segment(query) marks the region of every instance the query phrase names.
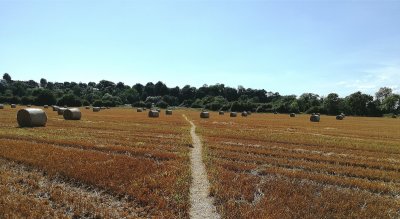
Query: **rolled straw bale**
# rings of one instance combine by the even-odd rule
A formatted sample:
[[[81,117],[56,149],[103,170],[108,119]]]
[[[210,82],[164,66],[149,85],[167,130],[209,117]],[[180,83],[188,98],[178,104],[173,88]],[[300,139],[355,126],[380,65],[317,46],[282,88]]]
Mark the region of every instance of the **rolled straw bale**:
[[[90,109],[90,106],[85,106],[85,109]]]
[[[219,115],[224,115],[224,111],[219,111]]]
[[[0,104],[0,109],[4,109],[4,105],[2,104]]]
[[[398,115],[394,114],[393,113],[392,118],[397,118],[397,116]]]
[[[79,109],[80,108],[69,108],[71,109],[66,109],[63,114],[64,119],[67,120],[80,120],[81,118],[81,113]]]
[[[166,115],[172,115],[172,111],[173,110],[169,109],[165,111],[166,113]]]
[[[159,117],[159,112],[156,110],[150,110],[148,114],[149,117],[153,117],[154,118]]]
[[[337,115],[336,118],[336,120],[343,120],[345,118],[341,115]]]
[[[295,117],[297,115],[294,113],[290,113],[290,117]]]
[[[31,107],[30,103],[28,106],[27,104],[27,107]]]
[[[310,117],[310,121],[313,122],[319,122],[320,120],[320,116],[318,115],[311,115]]]
[[[230,115],[230,117],[237,117],[237,113],[235,112],[231,112]]]
[[[200,118],[209,118],[209,112],[205,111],[202,111],[200,114]]]
[[[93,112],[99,112],[100,111],[100,107],[93,107]]]
[[[241,114],[242,117],[247,117],[248,113],[245,111],[244,110]]]
[[[16,104],[11,104],[11,108],[16,108]]]
[[[279,113],[275,111],[274,114],[278,114]]]
[[[144,110],[141,108],[137,108],[137,112],[142,112]]]
[[[48,108],[48,105],[46,105],[42,106],[46,109]]]
[[[316,113],[316,115],[320,116],[320,113]]]
[[[58,111],[58,109],[59,107],[55,105],[52,106],[53,111]]]
[[[32,108],[28,109],[20,109],[17,114],[17,121],[20,127],[30,127],[45,126],[47,121],[47,116],[44,110],[40,109]]]
[[[63,115],[64,111],[68,108],[59,107],[57,110],[58,114],[59,115]]]
[[[143,111],[147,111],[147,109],[145,108],[142,109]]]
[[[252,114],[251,111],[247,111],[247,115],[251,115]]]
[[[346,115],[343,113],[339,114],[343,116],[343,117],[344,119]]]

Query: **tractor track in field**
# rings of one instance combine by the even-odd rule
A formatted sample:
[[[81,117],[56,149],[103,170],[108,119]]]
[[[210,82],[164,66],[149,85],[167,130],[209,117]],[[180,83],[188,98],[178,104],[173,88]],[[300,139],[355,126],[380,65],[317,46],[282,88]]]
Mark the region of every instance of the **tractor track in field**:
[[[202,160],[202,143],[200,139],[195,132],[196,128],[195,124],[191,121],[184,115],[182,116],[190,123],[191,127],[190,132],[193,144],[193,149],[192,147],[190,156],[191,164],[191,169],[192,181],[190,189],[190,199],[191,207],[189,212],[190,218],[194,219],[211,218],[220,218],[220,215],[216,212],[216,208],[213,203],[213,198],[209,196],[209,189],[210,185],[207,177],[207,173],[204,164]]]

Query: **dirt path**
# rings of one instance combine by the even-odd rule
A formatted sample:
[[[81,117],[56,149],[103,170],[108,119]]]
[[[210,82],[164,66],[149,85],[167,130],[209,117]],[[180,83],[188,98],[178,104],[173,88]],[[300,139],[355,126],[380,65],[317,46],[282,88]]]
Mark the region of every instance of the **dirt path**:
[[[206,171],[205,166],[202,160],[202,144],[200,139],[195,132],[196,127],[184,114],[183,116],[191,125],[191,135],[193,144],[193,148],[191,151],[191,164],[192,184],[190,188],[190,196],[191,206],[189,214],[191,219],[212,218],[220,218],[219,214],[216,212],[216,208],[213,204],[213,198],[209,196],[209,183]]]

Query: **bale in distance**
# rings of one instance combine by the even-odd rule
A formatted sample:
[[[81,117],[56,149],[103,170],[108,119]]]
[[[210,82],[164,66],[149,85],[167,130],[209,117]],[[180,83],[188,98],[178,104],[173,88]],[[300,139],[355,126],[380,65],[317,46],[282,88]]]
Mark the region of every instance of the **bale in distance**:
[[[68,108],[59,107],[57,110],[58,114],[59,115],[63,115],[64,111]]]
[[[311,115],[310,117],[310,121],[313,122],[319,122],[320,120],[320,116],[318,115]]]
[[[230,117],[237,117],[237,113],[235,112],[231,112],[230,115]]]
[[[16,108],[16,104],[11,104],[11,108]]]
[[[398,115],[394,114],[393,113],[392,118],[397,118],[397,116]]]
[[[209,118],[209,112],[205,111],[202,111],[200,114],[200,118]]]
[[[247,111],[247,115],[251,115],[252,114],[251,111]]]
[[[242,117],[247,117],[248,113],[245,111],[244,110],[241,114]]]
[[[90,106],[85,106],[85,109],[90,109]]]
[[[159,117],[159,112],[156,110],[150,110],[148,114],[148,116],[154,118]]]
[[[4,105],[2,104],[0,104],[0,109],[4,109]]]
[[[53,111],[58,111],[58,109],[59,107],[55,105],[52,106]]]
[[[45,126],[47,121],[47,116],[44,110],[40,109],[32,108],[28,109],[22,109],[18,111],[17,116],[17,121],[20,127],[32,127]]]
[[[224,111],[219,111],[219,115],[224,115]]]
[[[46,105],[42,106],[46,109],[48,108],[48,105]]]
[[[63,114],[64,119],[67,120],[80,120],[81,118],[81,113],[79,109],[77,108],[69,108],[71,109],[66,109]]]
[[[141,108],[137,108],[137,112],[142,112],[144,110]]]
[[[274,114],[278,114],[279,113],[275,111]]]
[[[99,112],[100,111],[100,107],[93,107],[93,112]]]
[[[297,115],[294,113],[290,113],[290,117],[295,117]]]
[[[31,107],[30,103],[28,106],[27,104],[27,107]]]
[[[100,107],[101,110],[105,110],[107,108],[105,107]]]
[[[341,115],[337,115],[336,118],[336,120],[343,120],[345,118]]]
[[[166,115],[172,115],[172,111],[173,110],[169,109],[165,111],[166,113]]]

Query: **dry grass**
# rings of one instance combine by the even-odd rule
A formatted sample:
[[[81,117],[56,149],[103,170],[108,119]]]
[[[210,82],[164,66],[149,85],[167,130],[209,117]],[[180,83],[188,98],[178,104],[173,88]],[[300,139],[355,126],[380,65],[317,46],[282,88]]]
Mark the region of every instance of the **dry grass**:
[[[16,109],[4,109],[0,115],[0,157],[6,162],[17,162],[22,165],[34,168],[46,173],[46,177],[49,181],[60,178],[105,191],[114,197],[127,197],[131,206],[139,206],[145,213],[139,211],[133,214],[163,217],[188,217],[189,200],[190,170],[188,154],[190,141],[189,126],[181,115],[167,116],[162,115],[156,120],[147,118],[146,114],[135,112],[131,109],[113,109],[94,113],[90,110],[82,109],[82,120],[76,121],[67,121],[58,116],[56,112],[45,109],[49,119],[46,127],[36,128],[18,128],[15,118]],[[13,215],[18,214],[20,208],[27,209],[27,217],[34,217],[41,214],[49,206],[36,204],[31,207],[23,200],[29,200],[32,195],[27,192],[24,198],[20,198],[21,202],[2,202],[1,215]],[[96,215],[104,215],[104,210],[102,205],[91,207],[91,214]],[[84,217],[84,211],[76,210],[77,216]],[[2,175],[1,179],[7,181],[12,179]],[[57,205],[50,205],[53,210],[58,209]],[[64,212],[67,218],[70,212]],[[79,195],[74,198],[79,200]]]
[[[46,127],[34,128],[18,128],[16,117],[17,110],[6,106],[0,115],[0,195],[0,218],[71,218],[75,217],[92,218],[131,218],[142,217],[187,218],[189,207],[190,168],[188,155],[190,143],[189,125],[180,114],[186,114],[197,126],[197,131],[204,141],[204,157],[218,211],[225,218],[400,218],[400,122],[389,118],[365,118],[347,117],[340,122],[333,117],[321,116],[320,123],[310,123],[308,115],[297,115],[293,119],[286,115],[254,114],[247,117],[230,118],[228,114],[221,116],[211,111],[209,119],[200,119],[198,111],[174,111],[173,117],[160,114],[160,118],[155,119],[131,109],[112,109],[95,113],[90,110],[82,109],[82,120],[76,121],[65,120],[49,109],[45,109],[49,118]]]
[[[284,115],[254,114],[246,118],[241,117],[233,118],[211,114],[209,120],[201,120],[196,113],[188,113],[188,117],[192,119],[198,127],[198,132],[203,138],[206,148],[204,157],[206,161],[212,188],[212,194],[216,200],[217,208],[224,218],[392,218],[400,218],[400,123],[396,120],[384,118],[365,118],[347,117],[342,121],[338,121],[332,116],[321,116],[321,123],[311,123],[307,115],[298,115],[294,118]]]

